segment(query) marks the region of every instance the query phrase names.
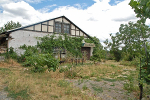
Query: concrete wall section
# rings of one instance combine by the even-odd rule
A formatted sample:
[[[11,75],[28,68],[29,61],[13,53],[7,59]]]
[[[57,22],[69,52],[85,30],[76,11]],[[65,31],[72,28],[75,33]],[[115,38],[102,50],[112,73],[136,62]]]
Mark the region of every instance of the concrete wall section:
[[[24,50],[20,50],[19,47],[25,44],[28,46],[31,45],[29,46],[33,46],[37,44],[37,41],[40,41],[35,38],[38,37],[42,37],[48,35],[48,33],[43,33],[30,31],[20,30],[17,31],[15,31],[10,34],[10,35],[12,38],[13,39],[9,39],[8,46],[8,48],[13,47],[15,51],[19,54],[21,53],[22,55],[23,51]]]
[[[91,47],[90,54],[91,57],[93,54],[93,47]]]

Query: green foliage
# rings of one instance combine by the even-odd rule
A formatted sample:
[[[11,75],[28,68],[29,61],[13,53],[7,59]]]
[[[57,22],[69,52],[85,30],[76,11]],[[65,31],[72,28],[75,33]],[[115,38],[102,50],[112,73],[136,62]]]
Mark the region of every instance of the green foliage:
[[[27,57],[38,54],[40,53],[36,46],[26,46],[25,44],[22,46],[20,46],[20,50],[21,49],[25,50],[23,54],[20,55],[22,56],[19,56],[18,62],[25,62],[26,61],[26,57]]]
[[[127,78],[128,82],[127,80],[125,84],[124,82],[124,89],[128,91],[130,93],[134,91],[137,91],[138,90],[138,86],[135,86],[134,83],[135,81],[133,80],[135,80],[133,76],[135,75],[131,74],[127,76]]]
[[[9,30],[23,26],[18,22],[16,23],[12,21],[8,21],[10,22],[7,22],[7,24],[3,24],[5,25],[0,29],[0,33],[4,32],[5,31]]]
[[[7,87],[6,86],[5,91],[8,91],[9,95],[8,93],[8,97],[10,97],[16,99],[25,100],[29,100],[30,98],[30,97],[28,93],[28,88],[25,89],[17,92],[7,89],[9,88]]]
[[[83,90],[87,90],[88,88],[85,83],[82,88]]]
[[[103,88],[95,85],[95,84],[90,83],[92,86],[92,90],[93,88],[94,92],[99,93],[103,93]]]
[[[142,18],[144,23],[145,23],[146,19],[146,18],[150,18],[150,1],[148,0],[131,0],[129,4],[132,8],[133,10],[134,8],[134,11],[137,15],[137,17]]]
[[[69,86],[69,82],[68,82],[65,80],[59,80],[59,83],[58,81],[57,86],[66,88],[67,87]]]
[[[20,62],[22,61],[24,66],[30,66],[34,67],[32,69],[32,71],[37,72],[43,72],[48,69],[49,71],[54,70],[52,71],[56,71],[57,67],[58,69],[59,60],[55,59],[52,55],[52,54],[47,53],[49,52],[45,53],[46,54],[39,52],[42,51],[35,46],[28,46],[24,45],[19,48],[25,50],[24,55],[23,53],[20,57]]]
[[[117,49],[114,49],[110,52],[112,52],[116,61],[120,61],[121,59],[121,51]]]
[[[51,70],[56,71],[57,67],[58,69],[59,60],[55,59],[51,54],[35,54],[37,55],[27,56],[26,57],[26,61],[24,62],[24,66],[33,66],[33,69],[31,69],[35,72],[44,72],[47,68],[50,72]]]
[[[130,22],[127,24],[121,24],[119,30],[120,31],[116,33],[114,37],[111,33],[110,37],[111,35],[112,42],[108,42],[108,38],[104,43],[108,46],[105,48],[109,48],[111,53],[113,54],[115,58],[117,58],[116,60],[122,59],[120,58],[124,57],[123,59],[125,60],[132,61],[132,59],[136,57],[140,57],[140,56],[145,54],[145,50],[142,47],[143,44],[145,44],[146,40],[147,42],[150,36],[150,30],[149,26],[145,25],[146,24],[142,24],[139,22],[136,23]],[[122,54],[122,57],[121,56]]]
[[[37,47],[40,48],[42,53],[53,53],[54,49],[56,48],[65,49],[71,53],[75,56],[78,57],[78,56],[80,57],[82,56],[81,49],[83,37],[70,37],[66,35],[68,34],[63,34],[63,36],[59,35],[59,37],[57,37],[54,35],[49,36],[45,36],[41,38],[39,38],[40,40],[41,41],[37,43]]]
[[[92,37],[92,39],[86,39],[85,42],[90,43],[94,43],[95,45],[93,52],[93,54],[90,59],[91,60],[95,62],[97,61],[101,61],[101,59],[105,57],[105,50],[104,52],[103,48],[102,44],[101,44],[99,39],[95,37]]]
[[[17,59],[18,57],[17,53],[15,51],[14,53],[14,48],[12,47],[10,47],[7,51],[5,55],[6,60],[7,59],[12,58],[13,59]]]
[[[150,84],[150,52],[148,52],[148,58],[144,57],[142,58],[141,63],[141,68],[142,66],[141,71],[141,76],[138,77],[141,78],[141,82],[147,82],[145,83]],[[140,74],[139,73],[139,75],[140,75]]]

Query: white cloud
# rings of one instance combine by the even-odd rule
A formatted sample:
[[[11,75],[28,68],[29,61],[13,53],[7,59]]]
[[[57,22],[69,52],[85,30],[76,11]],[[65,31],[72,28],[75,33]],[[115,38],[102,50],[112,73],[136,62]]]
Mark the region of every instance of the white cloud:
[[[51,5],[50,5],[38,10],[38,11],[42,13],[46,13],[53,7],[58,6],[55,4]]]
[[[110,0],[94,0],[95,2],[94,4],[86,9],[82,9],[82,7],[80,4],[76,4],[73,6],[68,6],[70,5],[58,7],[51,12],[47,12],[53,7],[58,5],[53,4],[40,9],[41,10],[36,10],[31,6],[27,3],[23,1],[17,2],[12,2],[7,4],[3,4],[2,8],[4,12],[0,12],[0,27],[5,23],[8,21],[12,20],[15,21],[19,21],[22,25],[26,25],[41,21],[42,21],[60,16],[64,15],[70,19],[72,21],[84,31],[89,34],[89,35],[98,37],[101,40],[99,41],[103,41],[107,38],[109,38],[110,40],[109,34],[112,33],[116,33],[119,29],[120,24],[124,24],[129,22],[127,21],[134,21],[134,23],[137,19],[134,12],[128,4],[130,0],[126,0],[122,2],[118,2],[118,4],[113,6],[109,5]],[[28,2],[31,1],[43,1],[41,0],[28,0]],[[146,23],[150,24],[150,20]],[[9,1],[11,0],[6,0]]]

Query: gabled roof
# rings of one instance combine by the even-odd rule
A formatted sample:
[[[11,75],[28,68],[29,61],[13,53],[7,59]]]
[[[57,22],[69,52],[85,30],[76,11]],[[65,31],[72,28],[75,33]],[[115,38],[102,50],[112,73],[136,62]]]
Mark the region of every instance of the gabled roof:
[[[43,23],[44,22],[50,21],[56,19],[60,18],[64,18],[76,27],[90,38],[92,38],[80,28],[71,21],[66,17],[65,16],[61,16],[59,17],[58,17],[51,19],[40,22],[33,24],[22,27],[13,29],[12,30],[8,30],[0,34],[0,35],[3,34],[10,34],[12,32],[26,28],[32,26]]]

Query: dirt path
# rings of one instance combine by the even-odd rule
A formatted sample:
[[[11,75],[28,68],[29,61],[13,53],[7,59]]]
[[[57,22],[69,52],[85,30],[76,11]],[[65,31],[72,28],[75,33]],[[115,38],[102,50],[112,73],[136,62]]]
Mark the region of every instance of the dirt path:
[[[68,80],[66,81],[71,82],[73,83],[75,87],[77,87],[81,89],[83,93],[86,93],[88,95],[95,96],[99,99],[97,100],[136,100],[133,94],[134,93],[128,93],[125,89],[124,91],[123,86],[124,82],[122,81],[109,82],[107,81],[102,80],[98,82],[97,81],[89,80]]]

